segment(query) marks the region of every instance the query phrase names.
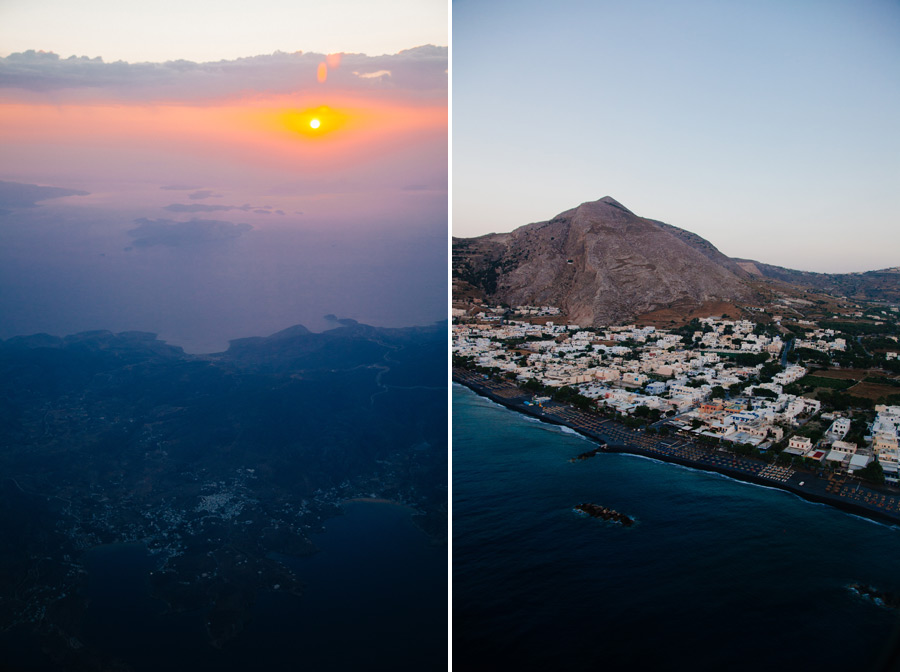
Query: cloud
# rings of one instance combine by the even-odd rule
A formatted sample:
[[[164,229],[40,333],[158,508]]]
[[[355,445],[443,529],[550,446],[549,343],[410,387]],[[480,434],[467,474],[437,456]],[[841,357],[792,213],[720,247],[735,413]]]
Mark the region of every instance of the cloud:
[[[247,224],[236,224],[224,221],[195,219],[185,222],[163,219],[152,220],[145,218],[135,219],[137,227],[128,232],[134,239],[134,245],[140,247],[147,247],[159,245],[173,247],[191,246],[237,238],[254,227]]]
[[[101,58],[75,57],[62,58],[55,54],[30,50],[0,58],[0,89],[14,90],[20,100],[23,90],[36,100],[49,98],[57,102],[100,98],[115,101],[190,101],[252,96],[264,94],[291,94],[326,90],[358,93],[373,92],[386,95],[444,98],[447,94],[448,49],[429,45],[403,51],[396,54],[371,57],[360,54],[341,54],[341,67],[330,71],[326,83],[317,82],[318,65],[327,57],[319,53],[277,53],[215,62],[197,63],[183,60],[153,63],[104,62]]]
[[[354,72],[353,74],[361,78],[366,79],[371,79],[380,78],[385,76],[390,77],[392,73],[387,70],[377,70],[379,71],[364,73]]]
[[[193,204],[179,204],[171,204],[162,208],[168,211],[178,213],[192,213],[203,212],[228,211],[236,209],[240,209],[235,206],[221,205]]]
[[[56,187],[47,187],[31,184],[0,181],[0,206],[7,207],[34,207],[39,201],[76,195],[80,196],[89,195],[90,192]]]
[[[197,191],[188,195],[188,198],[192,200],[197,200],[209,198],[213,197],[217,198],[223,195],[215,193],[211,190],[206,189]]]
[[[282,215],[286,214],[281,210],[274,210],[272,206],[253,206],[249,204],[245,204],[241,206],[227,205],[189,204],[183,204],[175,203],[162,208],[170,212],[181,213],[188,213],[209,212],[239,210],[245,212],[255,212],[261,214],[271,214],[273,213]]]

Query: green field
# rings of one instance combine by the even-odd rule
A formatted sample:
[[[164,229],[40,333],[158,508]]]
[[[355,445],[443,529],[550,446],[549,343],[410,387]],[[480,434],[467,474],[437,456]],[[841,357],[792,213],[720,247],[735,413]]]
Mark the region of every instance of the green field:
[[[845,390],[855,385],[858,381],[851,379],[837,379],[808,375],[798,381],[800,385],[807,385],[818,388],[825,388],[837,390]]]

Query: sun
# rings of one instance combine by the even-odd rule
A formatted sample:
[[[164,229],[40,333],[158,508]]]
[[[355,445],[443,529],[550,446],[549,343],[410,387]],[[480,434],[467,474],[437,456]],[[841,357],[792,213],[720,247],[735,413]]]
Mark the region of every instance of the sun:
[[[318,142],[323,140],[340,130],[345,126],[348,120],[347,112],[336,110],[326,105],[322,105],[314,108],[300,109],[285,109],[277,112],[280,124],[290,131],[306,138]]]

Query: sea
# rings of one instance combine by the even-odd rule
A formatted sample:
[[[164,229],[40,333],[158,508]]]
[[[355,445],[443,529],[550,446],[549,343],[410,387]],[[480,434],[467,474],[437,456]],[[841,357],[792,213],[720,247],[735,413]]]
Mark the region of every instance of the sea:
[[[850,583],[867,583],[882,591],[900,593],[900,529],[809,502],[785,492],[637,456],[604,453],[575,463],[568,461],[595,445],[575,432],[525,417],[454,383],[452,393],[452,646],[454,670],[693,670],[839,671],[900,669],[900,614],[852,593]],[[578,513],[573,507],[586,502],[607,506],[637,520],[628,528]]]
[[[225,672],[255,670],[274,672],[302,670],[362,670],[378,672],[437,670],[447,668],[447,546],[430,538],[412,522],[413,510],[393,503],[352,501],[344,504],[344,514],[325,521],[324,532],[311,537],[320,550],[310,557],[295,558],[280,556],[306,585],[300,598],[273,590],[258,595],[246,629],[220,649],[209,645],[205,632],[203,610],[179,614],[167,613],[164,604],[150,595],[149,574],[155,563],[142,544],[109,544],[89,550],[86,557],[88,606],[84,626],[84,644],[117,663],[115,669],[137,672]],[[26,633],[19,640],[2,639],[0,669],[62,672],[60,668],[38,655],[39,642]]]

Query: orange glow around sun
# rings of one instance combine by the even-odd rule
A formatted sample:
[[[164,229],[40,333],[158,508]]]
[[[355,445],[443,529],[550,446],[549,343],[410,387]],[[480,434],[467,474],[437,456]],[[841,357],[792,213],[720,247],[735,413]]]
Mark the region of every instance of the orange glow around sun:
[[[223,170],[231,164],[277,166],[280,171],[302,170],[313,164],[324,170],[329,166],[359,165],[391,153],[413,152],[434,139],[446,141],[447,109],[443,101],[428,104],[387,101],[372,98],[331,96],[328,101],[285,95],[247,101],[228,101],[215,105],[156,104],[145,105],[99,102],[59,105],[0,102],[0,144],[4,144],[9,157],[26,156],[25,145],[36,163],[47,158],[33,147],[44,147],[48,158],[64,151],[85,163],[119,162],[125,173],[148,162],[142,158],[167,151],[201,160],[212,157]]]
[[[287,130],[309,137],[319,137],[333,132],[345,126],[348,120],[347,115],[327,106],[321,106],[302,110],[288,110],[280,113],[280,122]]]

